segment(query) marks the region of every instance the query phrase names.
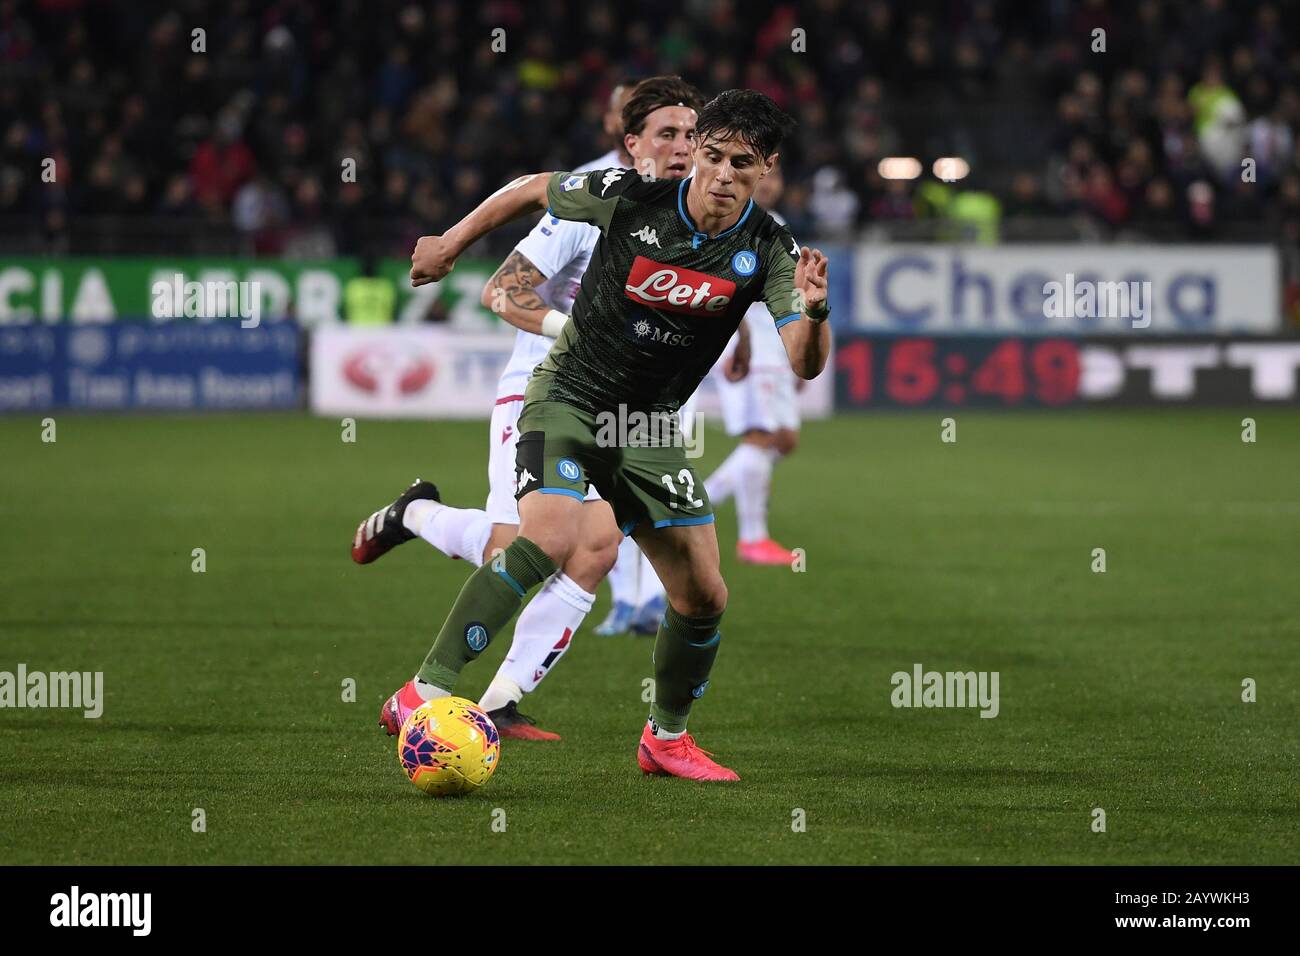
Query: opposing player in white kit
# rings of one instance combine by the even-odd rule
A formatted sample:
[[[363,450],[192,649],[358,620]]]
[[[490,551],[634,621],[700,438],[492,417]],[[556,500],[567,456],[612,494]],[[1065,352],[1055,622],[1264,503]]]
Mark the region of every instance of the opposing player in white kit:
[[[771,479],[775,463],[796,449],[800,424],[796,392],[799,381],[790,368],[784,345],[766,310],[760,306],[747,311],[744,324],[750,331],[749,375],[740,381],[728,374],[728,359],[735,342],[731,343],[711,373],[720,394],[725,428],[730,436],[741,435],[741,441],[725,461],[706,480],[706,491],[716,505],[735,495],[739,530],[737,552],[740,561],[763,565],[790,565],[796,556],[769,536],[767,518]],[[775,168],[758,184],[754,198],[764,208],[773,211],[784,187],[780,170]],[[785,224],[774,211],[773,217]]]
[[[564,325],[601,233],[596,226],[547,216],[519,243],[484,288],[482,302],[518,329],[514,350],[499,383],[489,431],[489,493],[485,510],[454,508],[441,503],[435,485],[419,480],[394,502],[361,522],[351,551],[357,563],[369,563],[400,543],[420,536],[447,555],[482,565],[517,536],[519,517],[515,498],[517,423],[528,381]],[[583,509],[581,544],[567,563],[535,595],[519,616],[508,655],[479,702],[504,737],[558,741],[559,735],[540,729],[516,707],[523,694],[534,690],[566,650],[595,599],[594,589],[614,565],[622,535],[609,505],[601,499],[592,486]],[[695,89],[677,77],[653,77],[628,90],[622,112],[624,146],[630,166],[647,177],[683,179],[690,173],[695,120],[703,99]],[[607,155],[578,170],[613,166]]]

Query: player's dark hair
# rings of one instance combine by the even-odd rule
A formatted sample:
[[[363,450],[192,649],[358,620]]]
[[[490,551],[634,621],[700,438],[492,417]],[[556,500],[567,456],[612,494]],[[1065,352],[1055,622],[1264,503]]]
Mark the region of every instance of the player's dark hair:
[[[700,112],[696,126],[696,143],[702,143],[712,139],[738,139],[765,158],[773,154],[796,127],[795,121],[777,106],[773,100],[758,91],[742,89],[726,90],[706,104]]]
[[[649,115],[660,108],[674,106],[685,106],[699,112],[703,104],[703,96],[695,87],[678,76],[663,75],[648,78],[637,83],[623,108],[622,115],[625,133],[638,134],[642,132]]]

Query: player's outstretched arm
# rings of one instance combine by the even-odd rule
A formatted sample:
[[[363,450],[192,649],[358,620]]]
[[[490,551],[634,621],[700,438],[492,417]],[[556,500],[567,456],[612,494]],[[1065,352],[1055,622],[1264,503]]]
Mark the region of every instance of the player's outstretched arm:
[[[779,329],[793,370],[798,377],[808,380],[815,378],[824,368],[830,352],[831,340],[829,325],[826,321],[829,314],[827,299],[827,274],[828,260],[819,250],[801,247],[795,271],[794,290],[800,305],[801,321],[788,321]]]
[[[481,303],[513,326],[524,331],[556,337],[567,316],[550,308],[535,289],[548,279],[540,269],[521,252],[515,248],[484,286]],[[547,319],[554,310],[555,315]]]
[[[416,287],[442,279],[450,272],[458,256],[469,246],[492,230],[520,216],[547,208],[546,188],[549,174],[535,173],[518,178],[494,193],[443,235],[420,237],[412,255],[411,284]]]

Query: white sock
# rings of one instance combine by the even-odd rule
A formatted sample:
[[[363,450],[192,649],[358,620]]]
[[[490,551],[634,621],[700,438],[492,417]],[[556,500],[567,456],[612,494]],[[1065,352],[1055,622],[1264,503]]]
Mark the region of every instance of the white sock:
[[[403,524],[408,531],[418,536],[426,520],[446,506],[431,499],[417,499],[408,503],[404,511],[402,519]]]
[[[705,483],[706,490],[711,501],[716,505],[725,502],[735,491],[739,469],[739,463],[743,456],[740,451],[748,446],[744,443],[740,443],[716,470],[706,478]]]
[[[571,640],[594,603],[595,596],[585,591],[561,571],[550,578],[525,608],[517,621],[511,645],[498,673],[510,678],[524,694],[534,690],[571,644]]]
[[[414,687],[421,698],[426,702],[432,699],[444,696],[451,696],[449,691],[424,681],[418,677],[418,675],[413,678]]]
[[[640,550],[635,541],[629,535],[620,543],[616,563],[607,578],[611,588],[613,601],[636,606],[638,598],[638,589]]]
[[[522,699],[523,691],[521,687],[499,670],[480,699],[479,706],[485,711],[497,710],[512,702],[517,702]]]
[[[666,598],[666,591],[653,566],[647,557],[642,552],[640,556],[640,575],[637,607],[643,607],[651,601],[657,598]]]
[[[684,736],[685,730],[678,732],[669,732],[658,726],[653,719],[648,719],[647,724],[650,728],[653,736],[658,739],[665,740],[674,740]]]
[[[485,511],[478,509],[453,508],[436,502],[411,502],[402,518],[408,528],[449,557],[469,561],[477,566],[482,564],[483,551],[492,532],[492,524]],[[419,504],[433,507],[415,508]]]
[[[751,542],[768,538],[767,515],[771,477],[775,461],[780,454],[774,449],[768,449],[748,444],[743,444],[735,451],[741,458],[735,492],[739,530],[738,537],[741,542]]]

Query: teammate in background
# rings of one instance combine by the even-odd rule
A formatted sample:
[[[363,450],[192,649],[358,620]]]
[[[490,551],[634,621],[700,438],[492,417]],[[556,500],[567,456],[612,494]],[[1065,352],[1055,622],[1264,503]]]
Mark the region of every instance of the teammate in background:
[[[623,531],[635,536],[666,586],[669,602],[654,647],[655,696],[636,754],[642,771],[705,780],[737,780],[735,772],[714,762],[685,729],[693,702],[705,693],[721,637],[719,626],[727,601],[710,503],[671,427],[668,441],[610,441],[606,426],[635,410],[668,423],[714,364],[753,301],[764,300],[780,332],[793,370],[807,380],[821,373],[830,351],[825,259],[819,251],[802,247],[751,199],[758,181],[769,172],[793,123],[768,97],[751,90],[729,90],[708,103],[698,116],[693,175],[685,181],[645,180],[627,170],[525,175],[497,191],[443,235],[421,237],[412,256],[411,284],[418,286],[444,278],[467,247],[504,223],[542,208],[556,218],[596,224],[602,233],[568,321],[527,387],[517,452],[519,534],[500,556],[470,575],[418,673],[391,697],[383,712],[399,723],[422,701],[452,693],[462,670],[516,614],[527,594],[564,565],[580,544],[587,487],[595,483]]]
[[[725,428],[730,436],[742,435],[742,439],[726,460],[706,480],[706,489],[715,506],[734,494],[739,528],[737,554],[740,561],[762,565],[791,565],[795,554],[769,537],[767,521],[771,478],[775,462],[794,451],[798,443],[800,420],[796,393],[801,384],[792,371],[779,334],[775,333],[760,304],[749,308],[740,330],[750,329],[749,374],[740,381],[732,376],[730,357],[738,343],[731,343],[713,372],[721,401]],[[784,180],[777,166],[756,187],[755,200],[783,225],[785,220],[772,210],[780,199]]]
[[[418,535],[448,556],[483,565],[512,542],[519,530],[515,469],[518,422],[527,383],[565,324],[601,232],[596,226],[546,216],[515,248],[484,287],[482,302],[519,330],[512,354],[499,382],[489,430],[489,493],[485,509],[454,508],[441,503],[434,485],[418,481],[391,505],[373,514],[357,528],[352,557],[359,563],[371,562],[395,546]],[[520,616],[508,654],[480,701],[504,737],[558,741],[560,735],[540,729],[517,706],[523,695],[534,690],[567,649],[593,603],[595,589],[611,568],[622,536],[610,508],[593,488],[588,489],[578,544],[559,573],[550,578]],[[678,77],[655,77],[623,90],[624,151],[630,163],[651,178],[682,180],[689,172],[694,124],[703,97]],[[394,734],[401,727],[390,720],[384,725]]]

